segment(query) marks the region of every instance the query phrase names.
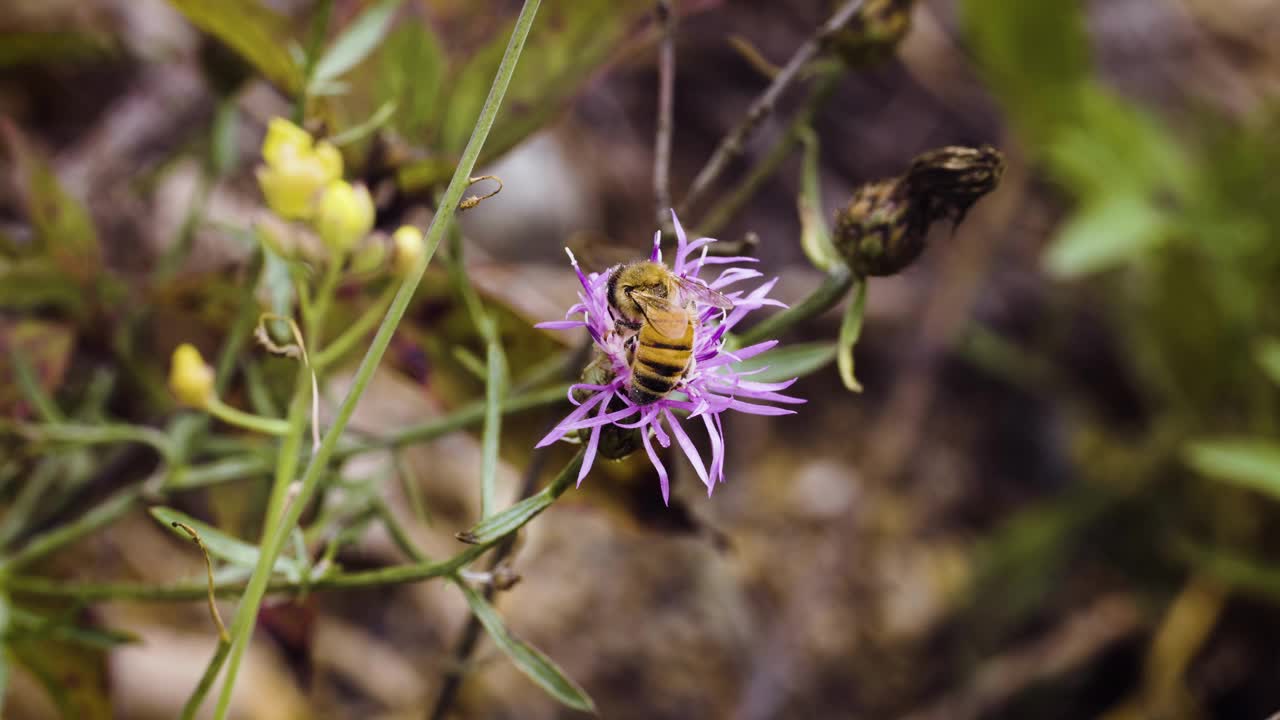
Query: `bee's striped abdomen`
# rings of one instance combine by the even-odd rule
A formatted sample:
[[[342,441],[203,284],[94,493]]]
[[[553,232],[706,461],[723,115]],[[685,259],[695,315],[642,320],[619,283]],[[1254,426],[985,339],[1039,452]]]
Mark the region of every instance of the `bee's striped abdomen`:
[[[682,338],[675,339],[664,336],[647,324],[640,329],[631,368],[632,374],[630,397],[637,404],[648,404],[656,401],[670,393],[683,377],[688,367],[693,345],[694,327],[690,321]]]

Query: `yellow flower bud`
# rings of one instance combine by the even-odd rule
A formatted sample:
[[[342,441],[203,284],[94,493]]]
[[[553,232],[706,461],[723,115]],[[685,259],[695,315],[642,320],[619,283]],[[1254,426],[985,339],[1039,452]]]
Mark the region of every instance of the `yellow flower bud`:
[[[262,154],[265,161],[268,165],[277,165],[283,162],[285,157],[303,155],[311,151],[313,140],[312,136],[305,130],[284,118],[276,117],[269,122],[267,133],[262,146]]]
[[[422,233],[416,226],[406,225],[396,230],[392,237],[394,246],[393,271],[398,275],[406,275],[412,270],[425,250],[424,238]]]
[[[363,185],[354,186],[341,180],[329,183],[319,201],[314,222],[315,228],[326,246],[334,253],[345,253],[371,230],[374,220],[374,207],[372,197]]]
[[[193,345],[185,343],[176,348],[172,356],[169,383],[171,391],[182,404],[195,408],[206,409],[214,397],[214,385],[215,375],[213,369],[206,365],[200,353]]]
[[[338,150],[327,142],[314,143],[310,134],[287,120],[276,118],[270,122],[262,150],[265,164],[257,169],[257,178],[267,202],[273,211],[288,219],[304,220],[313,217],[315,194],[330,183],[340,178],[343,170],[342,157]]]

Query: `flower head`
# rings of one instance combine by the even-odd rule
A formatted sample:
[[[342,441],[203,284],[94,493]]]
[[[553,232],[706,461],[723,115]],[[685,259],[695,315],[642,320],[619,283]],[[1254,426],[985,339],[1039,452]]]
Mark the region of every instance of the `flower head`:
[[[608,285],[613,269],[602,273],[583,273],[570,251],[569,255],[582,288],[580,302],[569,308],[565,320],[542,323],[537,327],[550,329],[587,328],[599,354],[592,366],[608,365],[607,369],[573,386],[568,396],[577,407],[537,444],[541,447],[581,432],[587,437],[585,455],[578,479],[579,485],[600,452],[602,431],[618,429],[639,431],[640,441],[658,473],[664,502],[669,498],[668,474],[654,447],[654,441],[666,448],[675,440],[711,494],[717,482],[724,482],[725,444],[721,415],[730,410],[761,415],[792,414],[792,410],[754,402],[803,403],[801,399],[780,394],[796,380],[773,383],[751,381],[749,373],[737,370],[737,363],[773,348],[778,342],[768,341],[732,351],[725,348],[726,334],[750,312],[766,305],[783,306],[767,296],[777,279],[767,281],[750,291],[730,289],[738,283],[763,276],[760,272],[741,265],[756,261],[752,258],[708,256],[705,248],[716,240],[702,237],[689,242],[673,212],[678,244],[669,270],[684,281],[703,285],[723,294],[734,306],[725,311],[695,297],[687,301],[693,328],[692,351],[687,368],[672,392],[650,403],[637,404],[628,393],[632,377],[630,361],[637,334],[618,324],[609,299]],[[686,431],[685,424],[702,425],[710,438],[711,456],[706,463]],[[661,262],[660,236],[657,232],[650,261]],[[710,279],[699,277],[707,269]]]
[[[176,348],[172,356],[169,380],[169,386],[174,395],[182,404],[199,409],[207,408],[214,396],[214,385],[215,377],[213,369],[206,364],[198,349],[190,344],[185,343]]]
[[[267,202],[273,211],[286,219],[305,220],[312,216],[316,193],[342,176],[343,166],[341,154],[332,144],[323,141],[316,143],[305,130],[282,118],[275,118],[269,124],[262,151],[265,164],[257,169],[257,178]]]

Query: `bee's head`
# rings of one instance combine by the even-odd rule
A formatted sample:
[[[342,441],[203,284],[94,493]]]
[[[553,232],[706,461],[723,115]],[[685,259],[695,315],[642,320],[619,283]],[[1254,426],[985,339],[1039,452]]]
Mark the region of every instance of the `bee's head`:
[[[638,290],[659,297],[667,297],[671,292],[670,272],[663,264],[647,261],[640,261],[620,266],[609,276],[607,292],[610,305],[618,315],[621,323],[632,328],[639,328],[644,318],[643,310],[631,295]]]

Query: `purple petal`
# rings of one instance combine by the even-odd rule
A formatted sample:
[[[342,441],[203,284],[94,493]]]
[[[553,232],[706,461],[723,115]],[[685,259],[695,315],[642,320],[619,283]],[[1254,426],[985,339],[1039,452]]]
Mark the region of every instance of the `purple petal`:
[[[670,438],[662,428],[658,416],[658,410],[656,407],[653,412],[649,417],[650,421],[649,425],[653,430],[656,438],[663,448],[670,448]]]
[[[664,410],[664,414],[672,434],[705,485],[710,488],[712,484],[702,459],[696,448],[682,428],[673,414],[668,410]]]
[[[569,432],[568,426],[574,424],[587,414],[590,410],[612,393],[600,392],[581,404],[552,429],[546,436],[535,445],[536,448],[544,447],[553,443],[561,438]]]
[[[701,364],[701,368],[708,369],[746,360],[767,351],[779,343],[775,340],[769,340],[731,352],[723,351],[717,356]]]
[[[710,255],[702,260],[702,264],[707,265],[733,264],[742,262],[747,263],[758,263],[760,259],[743,256],[714,256]]]
[[[618,420],[625,418],[635,413],[636,409],[633,407],[627,407],[612,413],[604,414],[600,414],[591,418],[580,419],[572,423],[567,424],[562,421],[561,425],[566,432],[613,423]]]
[[[584,458],[576,482],[576,487],[580,487],[582,481],[587,475],[593,464],[598,448],[599,440],[603,424],[593,427],[587,446],[584,452]],[[601,405],[598,415],[603,414],[609,405],[608,400]]]
[[[651,443],[647,432],[642,432],[642,441],[649,458],[659,476],[661,493],[664,501],[664,505],[669,505],[669,485],[667,473],[660,459],[654,450]]]
[[[765,405],[760,405],[742,402],[732,398],[728,400],[727,408],[750,414],[772,416],[795,414],[794,410]]]
[[[712,448],[712,459],[710,471],[711,486],[723,478],[724,448],[723,438],[717,429],[711,415],[703,414],[702,419],[707,429]]]
[[[541,329],[558,330],[575,328],[580,327],[584,327],[588,324],[581,320],[564,320],[560,321],[548,321],[535,324],[535,328]]]
[[[653,246],[650,257],[650,262],[661,262],[661,231],[655,231]]]

